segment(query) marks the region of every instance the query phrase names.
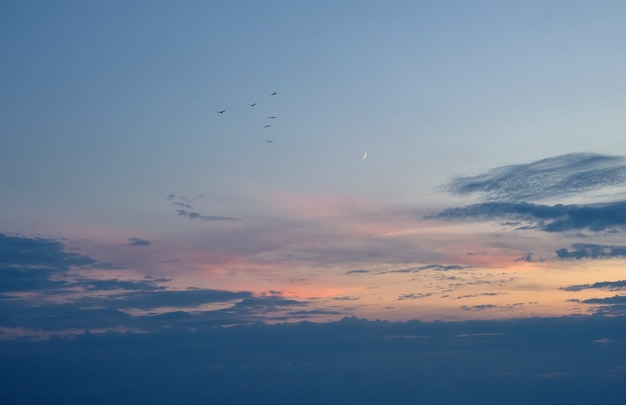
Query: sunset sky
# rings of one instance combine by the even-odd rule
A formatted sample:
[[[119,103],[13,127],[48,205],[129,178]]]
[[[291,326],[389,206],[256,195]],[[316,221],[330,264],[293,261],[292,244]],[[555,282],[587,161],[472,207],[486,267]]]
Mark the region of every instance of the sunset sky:
[[[626,238],[626,46],[625,1],[424,2],[335,1],[122,1],[10,1],[0,4],[0,89],[0,183],[2,191],[0,218],[0,338],[112,330],[154,331],[181,322],[233,325],[254,322],[336,321],[348,316],[387,321],[499,319],[577,315],[623,315],[626,302]]]
[[[619,0],[439,1],[61,0],[5,0],[0,7],[0,404],[216,404],[220,405],[471,404],[617,404],[626,397],[626,1]]]

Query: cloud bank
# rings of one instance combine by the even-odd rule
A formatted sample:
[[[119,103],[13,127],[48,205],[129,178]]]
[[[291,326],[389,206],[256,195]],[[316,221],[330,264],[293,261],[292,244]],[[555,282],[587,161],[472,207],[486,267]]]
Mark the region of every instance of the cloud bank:
[[[447,220],[477,219],[482,220],[500,220],[517,221],[512,223],[526,222],[528,226],[547,232],[563,232],[575,230],[587,230],[596,232],[614,228],[621,228],[626,226],[626,201],[619,201],[614,203],[582,205],[565,205],[559,204],[551,206],[522,202],[492,202],[475,204],[464,207],[446,209],[435,215],[425,217]]]

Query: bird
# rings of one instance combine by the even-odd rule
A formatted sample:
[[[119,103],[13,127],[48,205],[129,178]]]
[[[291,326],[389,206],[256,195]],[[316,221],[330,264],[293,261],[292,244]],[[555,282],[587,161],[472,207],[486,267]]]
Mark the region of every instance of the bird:
[[[266,125],[262,128],[266,128],[271,127],[271,125]]]
[[[273,96],[277,94],[277,92],[274,92],[270,95]]]
[[[227,110],[220,110],[222,111],[218,111],[216,112],[222,114]]]
[[[271,119],[275,119],[278,117],[276,116],[269,116],[266,118]]]
[[[256,106],[257,103],[256,102],[248,105],[250,105],[252,107]]]
[[[269,143],[274,143],[274,141],[272,140],[267,140],[264,142]]]

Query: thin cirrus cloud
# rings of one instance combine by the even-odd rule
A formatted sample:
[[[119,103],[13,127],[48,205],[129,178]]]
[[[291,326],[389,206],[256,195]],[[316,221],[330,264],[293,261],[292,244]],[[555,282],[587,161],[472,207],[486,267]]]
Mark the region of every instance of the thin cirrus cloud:
[[[574,153],[547,158],[527,164],[512,165],[495,168],[479,175],[466,177],[457,177],[444,187],[453,194],[460,195],[477,194],[487,201],[531,201],[563,196],[623,184],[626,180],[626,158],[619,156],[614,156],[586,153]]]
[[[471,267],[472,266],[454,265],[430,264],[427,265],[401,269],[391,270],[386,270],[379,273],[379,274],[396,273],[416,273],[424,271],[452,271],[463,270]]]
[[[202,197],[203,196],[198,196],[195,198],[191,198],[184,196],[178,196],[172,193],[167,196],[165,200],[168,201],[177,208],[176,210],[179,217],[185,217],[192,220],[209,221],[240,221],[241,218],[219,215],[207,215],[194,210],[195,199]]]
[[[597,232],[626,227],[626,201],[618,199],[603,203],[546,205],[535,201],[551,198],[564,198],[586,192],[623,186],[626,182],[626,157],[584,153],[574,153],[549,158],[525,164],[498,167],[476,176],[455,178],[444,187],[447,191],[455,195],[478,195],[484,202],[461,207],[449,208],[424,218],[454,221],[467,219],[503,221],[502,225],[513,226],[519,229],[535,229],[547,232],[588,231]]]
[[[177,212],[179,217],[186,217],[192,220],[211,221],[239,221],[242,219],[240,218],[226,216],[206,215],[196,212],[183,209],[178,209]]]

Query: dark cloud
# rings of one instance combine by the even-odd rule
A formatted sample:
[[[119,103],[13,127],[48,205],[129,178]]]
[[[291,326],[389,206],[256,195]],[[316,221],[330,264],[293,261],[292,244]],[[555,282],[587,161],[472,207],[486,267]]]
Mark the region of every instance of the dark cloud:
[[[233,291],[204,289],[170,290],[164,284],[172,280],[165,278],[146,277],[139,280],[121,280],[117,278],[97,279],[84,275],[90,273],[70,271],[79,268],[86,270],[102,265],[90,257],[66,252],[64,245],[58,241],[42,238],[11,237],[0,234],[0,299],[0,327],[7,327],[59,331],[67,329],[100,328],[134,328],[151,331],[173,326],[230,325],[260,321],[264,319],[288,320],[310,318],[319,315],[307,308],[309,302],[283,298],[280,291],[274,291],[258,296],[246,291]],[[208,311],[199,309],[203,304],[224,304],[226,308]],[[157,315],[153,313],[129,315],[128,311],[133,309],[161,312]],[[27,297],[18,294],[25,291],[36,293]],[[178,309],[172,312],[161,313],[173,309]]]
[[[425,298],[433,295],[433,293],[407,293],[409,294],[404,294],[399,296],[397,299],[399,300],[418,299]]]
[[[481,203],[458,208],[447,209],[433,216],[429,216],[426,218],[437,218],[447,220],[461,220],[469,218],[487,220],[513,219],[522,220],[530,224],[534,228],[549,232],[562,232],[576,230],[587,230],[596,232],[626,226],[626,200],[611,203],[583,205],[564,205],[558,204],[553,206],[532,204],[525,202],[518,203],[500,202]]]
[[[349,275],[350,274],[362,274],[369,273],[369,271],[367,270],[349,270],[351,271],[347,271],[345,274]]]
[[[473,298],[481,296],[493,296],[504,295],[508,293],[494,292],[485,292],[487,293],[471,294],[455,297],[455,299],[462,299]]]
[[[162,279],[151,281],[141,281],[123,280],[111,279],[105,280],[83,279],[78,282],[69,284],[69,287],[77,286],[82,288],[87,291],[109,291],[122,290],[137,291],[135,290],[144,291],[153,291],[165,289],[166,288],[155,283]],[[165,281],[169,281],[169,279],[164,279]]]
[[[524,303],[512,303],[514,304],[500,305],[487,304],[475,305],[471,306],[463,305],[461,308],[466,311],[483,311],[495,309],[499,309],[512,310],[518,307],[525,305]]]
[[[498,306],[491,304],[482,304],[480,305],[468,306],[464,305],[461,307],[463,310],[470,311],[482,311],[494,309],[498,308]]]
[[[431,264],[427,265],[407,268],[394,270],[389,270],[380,272],[380,274],[395,273],[414,273],[428,270],[439,271],[449,271],[462,270],[470,268],[472,266],[451,265]]]
[[[198,195],[192,198],[190,198],[183,196],[177,196],[174,194],[170,194],[166,200],[171,201],[172,204],[177,207],[177,214],[182,217],[186,217],[192,220],[211,221],[239,221],[242,219],[228,216],[206,215],[194,210],[194,202],[197,198],[201,198],[203,196]]]
[[[182,202],[173,202],[174,205],[184,209],[191,209],[194,207],[191,204]]]
[[[535,258],[533,253],[532,252],[528,252],[523,256],[517,259],[514,260],[517,262],[523,261],[526,262],[543,262],[544,260],[540,258]]]
[[[100,263],[88,256],[67,252],[62,243],[48,238],[12,236],[0,233],[0,291],[4,292],[33,291],[61,288],[68,285],[61,276],[73,267],[89,268],[94,267],[101,267],[112,268],[109,264]]]
[[[272,312],[284,307],[303,306],[307,306],[309,302],[287,299],[279,295],[274,295],[255,297],[251,295],[236,303],[232,308],[228,309],[228,312],[242,314],[262,314]]]
[[[87,256],[66,252],[62,243],[48,238],[11,236],[0,233],[0,266],[12,268],[18,267],[41,268],[49,268],[55,270],[66,270],[73,266],[82,266],[96,264],[95,260]]]
[[[201,214],[197,212],[190,211],[183,209],[178,209],[177,212],[179,216],[186,217],[193,220],[197,219],[204,221],[240,221],[241,218],[222,216],[207,215]]]
[[[138,291],[116,295],[109,298],[109,306],[114,306],[120,308],[128,308],[151,309],[166,307],[195,307],[203,304],[227,302],[252,297],[252,293],[248,292],[234,292],[221,290],[199,289],[192,290],[144,291]]]
[[[586,300],[579,301],[584,304],[594,305],[592,312],[597,315],[604,316],[619,317],[623,319],[626,315],[626,295],[615,295],[611,297],[584,299]],[[615,284],[606,282],[600,283],[595,283],[601,286],[596,288],[608,289],[609,291],[624,290],[626,282],[622,281],[618,282],[615,282]],[[569,291],[579,291],[575,289]],[[575,288],[579,286],[572,286]]]
[[[250,292],[235,292],[219,290],[188,290],[178,291],[144,290],[118,294],[80,296],[63,303],[51,301],[37,301],[21,299],[10,295],[0,295],[0,327],[7,327],[60,332],[67,330],[91,328],[105,329],[122,328],[139,329],[152,332],[171,327],[210,327],[228,325],[246,324],[268,320],[290,321],[309,318],[322,314],[337,314],[337,311],[322,312],[306,309],[308,302],[288,299],[278,295],[269,295],[255,296]],[[211,310],[198,310],[199,305],[218,303],[228,304],[226,308]],[[154,311],[150,313],[129,315],[129,309],[138,309]],[[131,286],[104,283],[104,288],[122,288]],[[169,308],[185,308],[162,313],[154,314]],[[293,308],[300,308],[292,312]]]
[[[343,296],[341,297],[337,297],[333,298],[334,300],[343,301],[350,301],[359,300],[359,298],[357,297]]]
[[[548,158],[527,164],[523,164],[499,167],[477,176],[455,178],[445,187],[449,192],[459,195],[479,194],[488,201],[530,201],[573,194],[623,184],[626,180],[626,158],[619,156],[614,156],[586,153],[574,153]]]
[[[618,257],[626,257],[626,246],[622,245],[612,245],[586,244],[579,243],[577,244],[572,244],[572,250],[568,250],[564,248],[556,250],[557,257],[563,260],[568,259],[602,259]]]
[[[626,394],[624,363],[626,348],[625,344],[600,344],[596,342],[623,342],[626,328],[621,318],[589,317],[460,322],[391,322],[346,318],[340,321],[320,324],[309,322],[269,325],[259,323],[233,326],[227,328],[189,324],[190,314],[172,313],[158,317],[162,321],[185,326],[167,328],[155,333],[86,333],[70,338],[59,337],[44,341],[0,340],[0,373],[3,377],[2,404],[48,403],[133,404],[138,398],[147,403],[179,402],[184,403],[274,404],[354,404],[409,403],[447,404],[468,403],[521,405],[534,403],[601,404],[618,404]],[[557,374],[568,377],[557,379],[544,377]]]
[[[613,295],[615,296],[604,298],[594,298],[583,300],[582,302],[586,304],[626,304],[626,295]]]
[[[591,284],[572,285],[567,287],[561,288],[561,290],[568,291],[578,291],[590,289],[595,289],[618,290],[622,290],[626,289],[626,280],[622,280],[618,281],[608,281],[598,282]]]
[[[128,239],[131,245],[136,246],[147,246],[151,245],[151,242],[150,241],[138,238],[130,238]]]

